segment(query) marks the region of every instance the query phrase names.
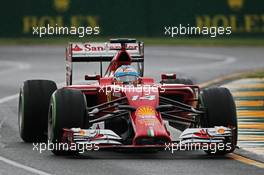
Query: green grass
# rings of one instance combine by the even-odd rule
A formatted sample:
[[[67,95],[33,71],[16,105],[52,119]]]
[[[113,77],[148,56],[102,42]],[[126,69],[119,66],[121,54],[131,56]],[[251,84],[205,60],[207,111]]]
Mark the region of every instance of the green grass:
[[[241,78],[264,78],[264,69],[260,69],[262,70],[257,70],[249,73],[245,73],[241,75]]]
[[[209,38],[156,38],[152,38],[134,37],[137,39],[142,41],[147,45],[177,45],[198,46],[264,46],[264,38]],[[98,41],[106,41],[111,37],[107,38],[101,38],[103,37],[97,38],[58,38],[54,37],[52,38],[0,38],[0,45],[51,45],[49,44],[58,45],[65,45],[69,42],[77,42]]]

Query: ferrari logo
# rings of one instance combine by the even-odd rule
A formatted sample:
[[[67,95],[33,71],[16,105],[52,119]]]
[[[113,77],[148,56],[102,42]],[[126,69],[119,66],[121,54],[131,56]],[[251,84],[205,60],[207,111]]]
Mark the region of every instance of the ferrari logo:
[[[64,11],[68,10],[70,4],[70,0],[54,0],[54,5],[55,9],[59,12],[66,12]]]
[[[227,0],[228,2],[229,7],[234,10],[238,10],[242,8],[244,1],[245,0]]]

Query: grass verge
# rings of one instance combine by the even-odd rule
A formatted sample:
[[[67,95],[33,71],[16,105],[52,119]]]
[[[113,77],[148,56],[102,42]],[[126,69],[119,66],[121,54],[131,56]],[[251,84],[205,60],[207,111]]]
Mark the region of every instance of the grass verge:
[[[204,83],[199,84],[199,85],[201,88],[205,88],[211,86],[220,86],[224,84],[238,79],[249,78],[264,78],[264,68],[259,69],[253,70],[252,70],[244,72],[240,72],[224,76],[220,77]]]
[[[264,69],[259,69],[261,70],[252,71],[254,72],[246,73],[242,74],[240,78],[264,78]]]

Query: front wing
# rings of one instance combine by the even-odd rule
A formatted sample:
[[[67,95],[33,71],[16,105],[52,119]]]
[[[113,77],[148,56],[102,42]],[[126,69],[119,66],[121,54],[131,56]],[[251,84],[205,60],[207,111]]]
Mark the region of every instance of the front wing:
[[[188,128],[182,132],[178,140],[174,141],[170,143],[165,143],[164,145],[158,144],[142,145],[130,144],[132,145],[123,144],[124,142],[121,137],[111,130],[107,129],[82,129],[78,128],[64,129],[62,141],[66,143],[85,144],[95,145],[101,149],[108,148],[166,148],[174,146],[174,144],[178,144],[182,147],[185,147],[185,145],[195,144],[194,146],[200,145],[217,144],[221,144],[219,143],[225,144],[231,142],[233,134],[233,130],[230,128],[219,126],[212,128]]]

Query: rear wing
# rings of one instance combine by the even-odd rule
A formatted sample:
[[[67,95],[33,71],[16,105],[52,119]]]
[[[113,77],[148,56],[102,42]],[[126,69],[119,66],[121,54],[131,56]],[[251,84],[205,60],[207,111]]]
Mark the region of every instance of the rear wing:
[[[129,54],[132,62],[139,62],[143,63],[144,61],[144,43],[140,41],[136,41],[135,39],[111,39],[110,42],[99,42],[73,43],[69,43],[67,48],[66,49],[66,81],[67,85],[71,85],[72,83],[72,63],[75,62],[99,62],[101,66],[100,67],[100,71],[102,77],[102,62],[111,62],[114,57],[118,52],[120,50],[121,50],[123,46]]]
[[[66,50],[67,55],[66,56],[66,60],[72,62],[107,62],[111,61],[113,58],[121,48],[122,42],[118,43],[117,42],[120,40],[117,40],[116,43],[109,42],[98,42],[76,43],[69,43],[69,44]],[[130,55],[132,59],[132,62],[139,62],[143,61],[144,57],[144,46],[143,42],[136,41],[135,43],[126,43],[126,50]]]

